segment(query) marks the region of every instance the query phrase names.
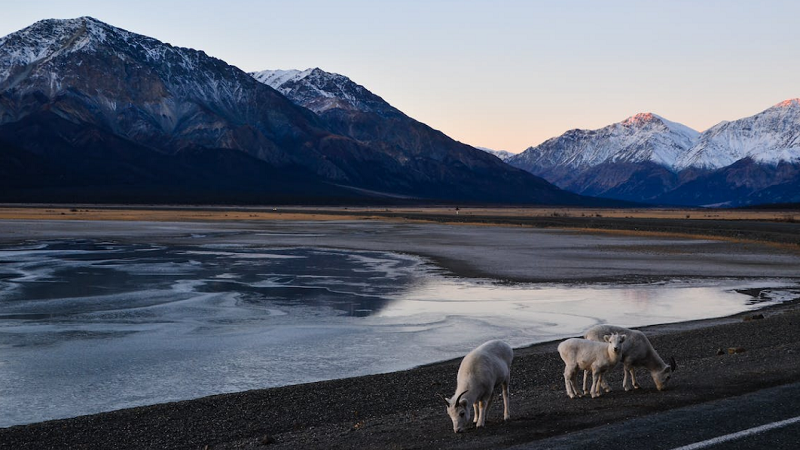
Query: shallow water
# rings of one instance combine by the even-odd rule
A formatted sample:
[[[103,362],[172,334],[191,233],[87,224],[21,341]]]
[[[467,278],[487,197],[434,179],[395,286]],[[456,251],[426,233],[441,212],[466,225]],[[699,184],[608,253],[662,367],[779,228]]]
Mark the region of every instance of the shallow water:
[[[486,339],[501,338],[516,346],[576,335],[593,324],[606,322],[634,326],[722,316],[757,307],[752,298],[734,291],[739,288],[781,285],[780,280],[747,281],[726,280],[706,281],[677,280],[651,285],[567,285],[517,284],[450,277],[421,258],[395,253],[307,248],[271,248],[248,245],[207,244],[174,246],[81,240],[33,241],[21,246],[0,247],[0,427],[215,394],[398,370],[460,356]],[[768,303],[781,301],[781,291],[761,301]]]

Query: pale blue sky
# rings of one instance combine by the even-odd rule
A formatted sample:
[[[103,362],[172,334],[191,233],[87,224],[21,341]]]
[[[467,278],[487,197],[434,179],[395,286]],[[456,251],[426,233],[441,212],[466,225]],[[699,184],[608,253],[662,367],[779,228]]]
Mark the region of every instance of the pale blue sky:
[[[599,128],[640,112],[652,112],[701,131],[719,122],[752,115],[785,99],[800,97],[800,25],[800,1],[555,1],[411,0],[393,1],[275,0],[271,1],[151,0],[126,1],[106,0],[0,0],[0,35],[6,35],[44,18],[70,18],[88,15],[119,27],[176,45],[200,49],[247,71],[317,67],[350,77],[411,116],[465,143],[518,152],[572,128]]]

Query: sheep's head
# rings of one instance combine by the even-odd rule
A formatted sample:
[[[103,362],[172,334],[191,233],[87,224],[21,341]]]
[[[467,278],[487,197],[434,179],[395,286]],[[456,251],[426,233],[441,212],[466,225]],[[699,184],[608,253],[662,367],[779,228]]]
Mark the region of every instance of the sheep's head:
[[[604,335],[603,338],[605,342],[611,344],[613,351],[616,355],[620,356],[622,352],[622,345],[626,338],[625,334],[620,335],[620,334],[615,333],[611,335]]]
[[[671,357],[669,365],[664,368],[664,369],[657,372],[653,373],[653,378],[655,383],[658,390],[661,391],[666,389],[666,384],[671,378],[672,373],[674,372],[677,367],[674,357]]]
[[[447,404],[447,412],[453,423],[453,428],[455,433],[463,432],[471,419],[471,409],[467,403],[467,400],[461,397],[468,391],[464,391],[456,398],[446,398],[444,399]]]

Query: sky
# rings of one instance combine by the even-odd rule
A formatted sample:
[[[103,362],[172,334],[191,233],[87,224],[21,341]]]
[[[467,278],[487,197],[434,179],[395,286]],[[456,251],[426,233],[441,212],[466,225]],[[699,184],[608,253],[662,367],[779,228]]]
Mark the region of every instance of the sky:
[[[750,116],[786,99],[800,97],[800,25],[800,1],[672,1],[404,0],[136,0],[0,0],[0,37],[43,19],[90,16],[118,27],[179,46],[198,49],[249,72],[267,69],[303,69],[314,67],[348,76],[408,115],[468,144],[517,153],[574,128],[598,129],[641,112],[651,112],[701,131],[723,121]]]

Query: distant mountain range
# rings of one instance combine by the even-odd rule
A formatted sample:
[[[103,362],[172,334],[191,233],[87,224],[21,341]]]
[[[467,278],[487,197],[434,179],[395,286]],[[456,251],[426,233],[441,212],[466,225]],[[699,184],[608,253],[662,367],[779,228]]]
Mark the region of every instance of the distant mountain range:
[[[438,201],[549,204],[601,204],[608,203],[566,192],[537,177],[511,166],[409,118],[367,90],[344,77],[315,69],[304,73],[283,73],[283,94],[233,66],[197,50],[180,48],[85,17],[67,20],[45,20],[0,39],[0,201],[282,203],[434,202]]]
[[[798,100],[788,100],[754,117],[721,124],[701,133],[653,114],[640,114],[597,131],[573,130],[517,155],[478,149],[459,142],[411,118],[345,76],[317,69],[263,71],[250,74],[200,51],[177,47],[85,17],[67,20],[44,20],[0,39],[0,202],[238,203],[243,204],[296,203],[411,203],[452,202],[602,206],[624,205],[628,201],[691,205],[721,204],[732,205],[799,201]]]
[[[731,122],[723,122],[701,133],[651,113],[638,114],[623,121],[597,130],[572,130],[505,160],[510,164],[542,177],[565,189],[586,195],[660,204],[733,206],[766,203],[800,202],[800,100],[792,99],[780,103],[756,115]]]

